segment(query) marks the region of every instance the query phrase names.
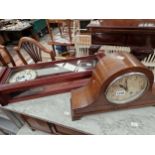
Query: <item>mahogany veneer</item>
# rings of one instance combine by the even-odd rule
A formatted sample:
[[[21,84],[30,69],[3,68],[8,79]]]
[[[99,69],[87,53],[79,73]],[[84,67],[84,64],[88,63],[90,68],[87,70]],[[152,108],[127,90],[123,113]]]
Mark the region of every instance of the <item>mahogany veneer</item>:
[[[155,19],[103,19],[101,23],[97,25],[95,24],[89,24],[87,27],[91,33],[92,39],[92,47],[90,48],[90,52],[93,53],[95,52],[93,51],[97,51],[98,47],[98,46],[95,45],[106,45],[123,46],[127,46],[131,47],[131,53],[133,54],[140,60],[147,56],[149,54],[153,52],[153,48],[155,48]],[[152,26],[147,25],[152,23]],[[96,50],[93,49],[96,47]]]
[[[83,116],[89,114],[101,112],[117,110],[123,109],[134,108],[144,106],[155,105],[155,91],[154,76],[152,72],[148,69],[139,61],[132,55],[124,52],[124,53],[107,56],[103,57],[98,63],[93,71],[92,76],[88,84],[78,89],[72,91],[71,99],[71,103],[72,119],[74,120],[78,119]],[[148,78],[149,83],[149,87],[147,91],[142,96],[135,100],[131,102],[124,104],[118,104],[110,103],[106,98],[105,94],[106,90],[110,83],[112,81],[118,77],[123,75],[127,73],[131,73],[133,72],[139,72],[145,74]],[[122,58],[123,56],[123,59],[119,59]]]
[[[101,54],[97,54],[97,55],[79,58],[75,58],[67,60],[63,60],[50,62],[45,63],[35,64],[24,66],[9,68],[1,68],[0,71],[0,104],[4,105],[15,102],[24,100],[31,99],[38,97],[49,95],[66,92],[84,85],[87,83],[92,74],[92,67],[89,68],[84,71],[74,72],[71,71],[46,75],[41,76],[37,76],[37,78],[33,80],[23,82],[13,83],[8,83],[8,80],[10,76],[14,73],[27,69],[33,69],[31,70],[49,68],[57,65],[61,63],[68,63],[72,64],[76,63],[76,65],[78,61],[86,62],[93,61],[97,62],[103,55]]]

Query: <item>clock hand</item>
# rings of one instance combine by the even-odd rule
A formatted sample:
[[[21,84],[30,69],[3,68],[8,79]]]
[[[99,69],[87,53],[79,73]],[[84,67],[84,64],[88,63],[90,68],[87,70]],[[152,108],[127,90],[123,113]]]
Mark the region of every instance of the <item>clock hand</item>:
[[[126,87],[123,85],[119,84],[119,87],[123,88],[126,92],[127,91],[127,87]]]
[[[127,80],[126,78],[125,85],[126,91],[128,91],[128,85]]]

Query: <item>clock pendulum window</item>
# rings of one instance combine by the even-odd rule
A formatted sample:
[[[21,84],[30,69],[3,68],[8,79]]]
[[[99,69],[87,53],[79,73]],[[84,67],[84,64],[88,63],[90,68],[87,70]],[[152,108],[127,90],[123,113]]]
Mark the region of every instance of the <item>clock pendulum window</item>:
[[[103,57],[98,63],[93,71],[92,76],[88,84],[71,92],[71,102],[72,120],[78,119],[85,115],[100,112],[110,111],[124,109],[140,107],[144,106],[155,105],[155,95],[154,80],[154,76],[152,72],[148,69],[138,60],[132,55],[126,52],[122,53],[115,53],[115,54]]]

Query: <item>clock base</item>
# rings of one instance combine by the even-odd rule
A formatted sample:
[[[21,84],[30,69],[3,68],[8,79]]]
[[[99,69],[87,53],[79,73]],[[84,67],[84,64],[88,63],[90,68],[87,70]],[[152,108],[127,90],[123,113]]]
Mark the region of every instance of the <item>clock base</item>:
[[[72,92],[71,105],[72,120],[77,120],[86,115],[93,114],[101,112],[105,112],[119,110],[127,109],[136,108],[147,106],[151,106],[155,105],[155,83],[152,88],[152,90],[149,90],[145,95],[134,101],[129,103],[123,104],[116,104],[110,103],[105,99],[104,95],[99,96],[96,100],[95,102],[90,103],[89,100],[90,100],[87,94],[88,94],[87,92],[83,93],[83,88],[79,88],[78,91],[74,91]],[[80,97],[79,100],[78,100],[74,98],[78,96],[81,95],[81,99]]]

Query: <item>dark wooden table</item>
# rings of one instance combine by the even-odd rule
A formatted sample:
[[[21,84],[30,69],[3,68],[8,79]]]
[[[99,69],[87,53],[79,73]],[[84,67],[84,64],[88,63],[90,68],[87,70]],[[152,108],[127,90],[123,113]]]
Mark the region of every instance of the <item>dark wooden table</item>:
[[[5,42],[5,43],[9,43],[10,41],[12,42],[13,40],[13,44],[16,44],[21,37],[24,36],[29,36],[33,35],[33,29],[32,25],[29,25],[22,28],[18,29],[11,30],[13,29],[5,29],[7,30],[0,29],[0,32]]]
[[[141,59],[150,53],[153,52],[153,48],[155,47],[155,19],[115,19],[109,20],[111,19],[107,19],[97,24],[92,24],[90,23],[87,27],[91,33],[92,37],[92,45],[97,49],[98,49],[100,45],[106,45],[125,46],[130,46],[131,48],[131,52],[135,55]]]

